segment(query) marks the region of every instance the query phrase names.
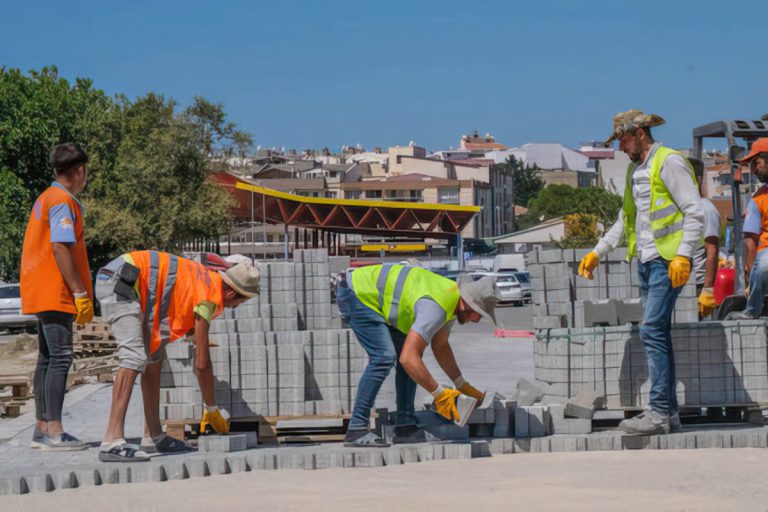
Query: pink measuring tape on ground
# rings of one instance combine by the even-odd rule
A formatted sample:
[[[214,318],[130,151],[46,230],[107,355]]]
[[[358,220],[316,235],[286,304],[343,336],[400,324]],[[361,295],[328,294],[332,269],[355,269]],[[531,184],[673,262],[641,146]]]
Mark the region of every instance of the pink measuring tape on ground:
[[[522,330],[514,330],[497,328],[494,333],[495,337],[508,338],[534,338],[535,336],[532,331]]]

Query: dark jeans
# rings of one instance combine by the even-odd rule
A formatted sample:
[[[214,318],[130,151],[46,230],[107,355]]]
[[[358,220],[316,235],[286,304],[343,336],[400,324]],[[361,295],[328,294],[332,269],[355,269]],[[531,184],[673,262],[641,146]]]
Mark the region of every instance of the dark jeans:
[[[649,407],[663,415],[673,415],[678,413],[678,403],[676,395],[676,385],[675,362],[671,334],[671,320],[676,300],[683,287],[673,288],[668,275],[668,262],[660,257],[645,263],[639,263],[640,290],[644,309],[643,320],[639,328],[640,338],[644,345],[648,366],[650,382]]]
[[[73,328],[74,314],[54,311],[47,311],[36,314],[37,318],[39,353],[34,378],[34,389],[36,412],[36,418],[41,421],[61,421],[63,403],[66,386],[67,375],[73,360]]]
[[[341,285],[337,289],[337,304],[344,319],[349,323],[360,343],[369,356],[369,362],[360,380],[352,414],[348,429],[367,429],[369,425],[370,413],[380,388],[392,368],[396,364],[396,402],[397,408],[396,425],[416,425],[414,401],[417,385],[397,362],[405,341],[405,335],[389,326],[383,317],[361,302],[350,288]]]

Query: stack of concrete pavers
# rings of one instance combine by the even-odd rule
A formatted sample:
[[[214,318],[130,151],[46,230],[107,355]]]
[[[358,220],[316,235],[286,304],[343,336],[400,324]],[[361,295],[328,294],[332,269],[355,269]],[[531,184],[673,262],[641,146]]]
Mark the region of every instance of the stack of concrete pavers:
[[[552,329],[539,332],[534,343],[534,357],[535,377],[544,394],[543,401],[549,403],[556,401],[561,403],[583,391],[595,391],[606,398],[605,404],[609,409],[647,406],[649,389],[648,364],[637,326],[627,325],[614,327],[597,327],[573,329]],[[768,400],[768,346],[765,321],[760,320],[674,324],[672,331],[677,383],[677,396],[680,406],[694,406],[740,405]]]
[[[216,403],[236,417],[267,415],[345,414],[351,411],[359,379],[367,363],[367,356],[350,329],[341,329],[341,318],[331,313],[337,307],[331,304],[330,265],[326,249],[296,250],[294,262],[269,262],[260,264],[261,280],[261,294],[232,310],[227,310],[210,325],[210,355],[215,377],[214,386]],[[193,344],[180,340],[168,346],[161,376],[161,415],[163,419],[179,419],[198,418],[202,416],[202,398],[194,371],[194,353]],[[334,258],[334,266],[339,267],[349,263],[348,258]]]
[[[594,280],[577,277],[580,260],[592,249],[561,249],[535,250],[528,253],[527,269],[530,275],[534,313],[534,329],[577,327],[589,327],[595,325],[617,325],[639,321],[642,315],[637,260],[626,261],[626,248],[621,248],[613,251],[603,258],[594,273]],[[673,316],[673,323],[698,322],[697,298],[695,282],[692,278],[680,292]]]

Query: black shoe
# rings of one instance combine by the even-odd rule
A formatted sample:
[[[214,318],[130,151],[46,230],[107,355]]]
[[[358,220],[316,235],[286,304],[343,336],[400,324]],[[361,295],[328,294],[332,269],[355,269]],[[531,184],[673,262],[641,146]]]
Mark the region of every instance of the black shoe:
[[[402,444],[421,443],[439,440],[421,427],[417,425],[408,425],[406,426],[396,426],[393,441],[394,444]]]
[[[364,429],[358,430],[350,430],[345,434],[344,445],[346,447],[376,447],[385,448],[390,446],[390,444],[372,432]]]

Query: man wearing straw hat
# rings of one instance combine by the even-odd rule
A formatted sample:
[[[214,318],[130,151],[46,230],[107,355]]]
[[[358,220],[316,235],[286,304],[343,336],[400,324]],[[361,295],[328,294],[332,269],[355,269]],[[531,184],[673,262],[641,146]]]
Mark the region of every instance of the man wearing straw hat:
[[[644,316],[639,328],[649,368],[650,387],[648,408],[638,416],[621,422],[620,427],[628,433],[639,434],[667,433],[680,427],[676,394],[675,364],[671,335],[671,319],[677,297],[691,275],[691,261],[700,242],[704,217],[693,169],[681,153],[654,142],[650,128],[664,124],[662,117],[637,110],[630,110],[615,115],[613,132],[606,142],[619,141],[619,149],[628,155],[631,161],[627,171],[623,205],[616,223],[581,261],[579,275],[591,280],[600,258],[626,240],[629,258],[636,256],[639,261],[638,269]]]
[[[108,426],[100,450],[99,459],[104,462],[132,462],[150,460],[146,450],[168,453],[184,451],[188,448],[184,442],[163,434],[159,416],[160,371],[166,345],[193,332],[196,346],[194,366],[205,407],[200,430],[209,425],[218,433],[228,432],[229,426],[225,415],[215,404],[212,364],[210,360],[208,333],[211,320],[220,314],[225,307],[233,308],[259,293],[259,271],[255,268],[240,262],[225,271],[213,271],[199,263],[164,252],[145,250],[123,254],[99,270],[96,277],[96,296],[102,308],[102,314],[110,325],[116,339],[119,368],[114,384]],[[142,373],[141,384],[145,418],[145,436],[141,447],[127,443],[124,437],[125,416],[135,380]]]

